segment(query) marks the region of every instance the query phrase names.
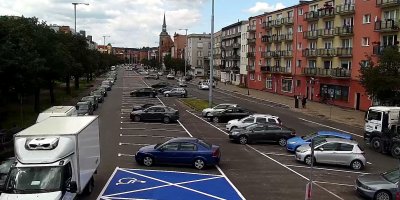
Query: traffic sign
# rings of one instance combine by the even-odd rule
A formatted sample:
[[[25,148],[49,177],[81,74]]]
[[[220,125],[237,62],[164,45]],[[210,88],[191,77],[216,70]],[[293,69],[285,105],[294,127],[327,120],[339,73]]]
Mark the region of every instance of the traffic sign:
[[[98,200],[136,199],[158,199],[163,200],[178,199],[194,199],[198,200],[215,199],[243,199],[241,193],[240,195],[224,176],[220,175],[182,172],[169,171],[153,170],[134,169],[116,168],[114,172],[100,194]]]

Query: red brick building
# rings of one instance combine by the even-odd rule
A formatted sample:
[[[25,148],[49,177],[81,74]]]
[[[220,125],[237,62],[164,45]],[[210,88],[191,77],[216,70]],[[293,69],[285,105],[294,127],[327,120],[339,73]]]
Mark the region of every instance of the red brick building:
[[[171,49],[174,44],[174,43],[171,38],[167,31],[167,26],[166,24],[165,13],[164,16],[162,28],[162,32],[160,33],[159,44],[159,56],[160,62],[166,54],[171,54]]]
[[[182,35],[175,33],[174,36],[174,43],[173,47],[172,57],[177,58],[184,58],[184,52],[186,44],[186,35]]]

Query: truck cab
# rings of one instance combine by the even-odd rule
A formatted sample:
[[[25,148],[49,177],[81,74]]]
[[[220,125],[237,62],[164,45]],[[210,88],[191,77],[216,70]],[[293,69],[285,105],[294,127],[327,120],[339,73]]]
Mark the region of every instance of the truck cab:
[[[381,106],[377,106],[375,107],[370,107],[365,116],[364,136],[364,140],[368,143],[371,142],[374,133],[380,133],[386,131],[386,129],[390,129],[392,125],[396,125],[399,124],[399,117],[400,107],[391,107]]]

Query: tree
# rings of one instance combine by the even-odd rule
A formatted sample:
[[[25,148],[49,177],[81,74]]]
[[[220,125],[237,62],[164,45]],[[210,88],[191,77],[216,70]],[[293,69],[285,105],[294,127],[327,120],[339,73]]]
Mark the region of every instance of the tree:
[[[373,63],[371,57],[368,57],[368,65],[363,67],[364,63],[360,63],[361,67],[360,72],[360,81],[366,90],[368,94],[372,96],[382,103],[389,105],[400,105],[400,54],[397,47],[386,47],[379,56],[379,60],[377,66]]]
[[[167,71],[170,71],[174,69],[174,63],[172,58],[170,54],[169,54],[165,56],[164,57],[164,64]]]
[[[175,73],[179,72],[177,71],[181,72],[182,75],[185,71],[185,60],[180,58],[174,58],[173,60]]]

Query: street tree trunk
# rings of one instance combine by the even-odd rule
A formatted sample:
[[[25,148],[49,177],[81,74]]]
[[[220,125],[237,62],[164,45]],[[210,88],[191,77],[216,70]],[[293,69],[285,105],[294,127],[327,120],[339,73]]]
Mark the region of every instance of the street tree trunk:
[[[75,90],[78,90],[79,88],[79,77],[78,76],[74,76],[74,86]]]

